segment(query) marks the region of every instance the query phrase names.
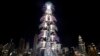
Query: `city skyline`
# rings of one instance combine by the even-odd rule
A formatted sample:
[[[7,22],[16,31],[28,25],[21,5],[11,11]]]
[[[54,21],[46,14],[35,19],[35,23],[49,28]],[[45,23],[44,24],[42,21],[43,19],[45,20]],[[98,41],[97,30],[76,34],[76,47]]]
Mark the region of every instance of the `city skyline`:
[[[59,29],[58,33],[57,31],[59,38],[60,36],[61,42],[62,44],[66,46],[71,45],[69,46],[76,45],[78,40],[77,40],[79,35],[81,35],[83,38],[85,42],[89,44],[89,43],[93,42],[98,45],[100,43],[99,38],[100,37],[99,34],[99,24],[98,19],[96,19],[97,17],[95,16],[95,12],[92,8],[92,4],[90,7],[87,3],[87,6],[83,4],[83,5],[84,6],[78,4],[80,4],[80,3],[76,4],[76,3],[70,1],[64,2],[65,1],[61,2],[60,0],[55,0],[50,2],[53,2],[55,6],[55,10],[56,10],[54,15],[56,16],[58,21],[57,25]],[[3,22],[6,24],[1,24],[2,31],[0,32],[2,33],[0,37],[0,43],[5,43],[9,42],[11,38],[15,40],[14,41],[15,43],[19,43],[18,42],[21,37],[26,39],[27,41],[32,42],[33,42],[34,35],[39,33],[38,25],[40,24],[39,19],[42,15],[43,11],[42,13],[41,7],[45,1],[38,1],[40,0],[34,1],[30,0],[28,1],[24,1],[18,2],[20,4],[17,4],[17,2],[15,4],[10,2],[11,3],[8,3],[4,5],[5,8],[4,12],[6,13],[2,14],[4,18],[5,18],[7,19],[2,19],[2,23]],[[83,8],[82,10],[79,8]],[[89,6],[90,8],[87,7]],[[71,3],[68,3],[69,2]]]
[[[14,3],[11,3],[15,1],[13,1],[5,2],[5,5],[2,7],[4,7],[2,11],[4,11],[2,14],[3,19],[1,21],[1,28],[0,32],[2,33],[0,36],[0,56],[100,56],[100,51],[99,26],[99,22],[97,14],[94,13],[92,13],[97,11],[97,9],[95,10],[91,10],[92,6],[85,4],[85,5],[81,3],[77,4],[79,3],[76,1],[71,1],[63,2],[59,0],[53,0],[49,1],[43,0],[39,0],[33,1],[35,0],[23,1],[18,1],[18,0]],[[96,7],[95,5],[94,7]]]

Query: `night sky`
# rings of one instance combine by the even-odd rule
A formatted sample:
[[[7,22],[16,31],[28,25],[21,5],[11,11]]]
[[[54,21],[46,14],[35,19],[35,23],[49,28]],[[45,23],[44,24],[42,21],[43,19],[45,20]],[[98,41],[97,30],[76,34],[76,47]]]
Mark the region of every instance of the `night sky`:
[[[100,42],[100,30],[99,32],[100,26],[99,28],[100,24],[99,18],[100,20],[99,13],[100,15],[99,10],[98,3],[96,3],[93,1],[71,1],[55,0],[51,0],[52,4],[53,3],[55,7],[54,16],[57,18],[58,22],[56,23],[59,31],[57,33],[60,38],[60,42],[65,46],[73,46],[77,45],[78,39],[78,35],[81,35],[86,43],[89,44],[93,42],[98,45]],[[13,41],[17,44],[19,43],[19,39],[22,38],[24,38],[31,43],[33,42],[33,39],[35,34],[39,34],[40,17],[43,15],[43,6],[46,1],[49,1],[47,0],[11,0],[5,1],[7,0],[3,1],[2,2],[1,13],[0,24],[1,22],[0,26],[1,30],[0,28],[1,35],[0,33],[0,43],[2,43],[4,44],[10,41],[11,38],[15,40]]]

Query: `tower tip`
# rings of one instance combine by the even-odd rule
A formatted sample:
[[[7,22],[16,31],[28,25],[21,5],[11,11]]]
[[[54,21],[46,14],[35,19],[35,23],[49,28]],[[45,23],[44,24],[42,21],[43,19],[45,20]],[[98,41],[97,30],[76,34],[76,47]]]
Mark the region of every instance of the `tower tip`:
[[[52,3],[48,1],[48,2],[45,3],[45,13],[48,14],[52,14],[53,10],[53,4]]]
[[[81,35],[79,35],[79,39],[82,39]]]
[[[46,10],[47,9],[52,9],[53,4],[49,1],[45,3]]]

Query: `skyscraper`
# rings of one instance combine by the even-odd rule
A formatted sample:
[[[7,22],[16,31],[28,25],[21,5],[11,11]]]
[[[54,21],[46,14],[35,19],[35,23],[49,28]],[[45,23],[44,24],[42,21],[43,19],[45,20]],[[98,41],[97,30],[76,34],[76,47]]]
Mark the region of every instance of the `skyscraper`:
[[[58,30],[55,24],[56,21],[57,23],[57,21],[53,14],[53,8],[54,8],[52,3],[48,2],[45,4],[45,7],[44,14],[41,18],[40,21],[42,22],[39,27],[41,30],[40,34],[39,35],[39,40],[38,45],[39,55],[37,56],[58,56],[58,51],[60,48],[61,47],[59,43],[58,45],[59,39],[56,33],[57,29]],[[57,47],[58,47],[58,48],[57,49]]]
[[[91,56],[97,56],[97,51],[96,47],[94,43],[92,43],[92,44],[88,46],[88,55]]]
[[[36,56],[37,52],[38,54],[37,50],[38,52],[37,48],[38,38],[37,34],[35,34],[34,39],[33,51],[33,54],[32,55]]]
[[[21,38],[19,42],[18,54],[20,56],[22,56],[25,50],[25,39]]]
[[[79,37],[79,51],[81,52],[82,56],[86,56],[86,49],[85,42],[83,42],[83,40],[81,36],[79,35],[78,39]]]

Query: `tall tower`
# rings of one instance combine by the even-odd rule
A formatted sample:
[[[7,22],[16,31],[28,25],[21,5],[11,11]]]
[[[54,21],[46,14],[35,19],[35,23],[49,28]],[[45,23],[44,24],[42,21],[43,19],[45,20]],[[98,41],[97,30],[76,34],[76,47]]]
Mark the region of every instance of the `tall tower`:
[[[79,51],[81,52],[82,56],[86,56],[86,51],[85,42],[83,42],[83,40],[81,36],[79,34]]]
[[[38,53],[37,50],[38,39],[38,35],[36,34],[35,34],[34,38],[34,42],[33,45],[34,43],[33,47],[33,51],[32,55],[34,56],[38,56],[36,54]]]
[[[21,56],[24,54],[25,48],[25,39],[21,38],[20,38],[18,51],[18,55]]]
[[[53,6],[52,3],[48,2],[45,4],[45,11],[44,11],[44,15],[41,17],[40,21],[41,21],[41,25],[39,27],[41,29],[41,31],[39,35],[38,50],[39,50],[39,56],[58,56],[58,51],[60,48],[59,48],[60,47],[58,43],[59,42],[59,39],[56,33],[57,30],[57,27],[56,27],[55,22],[57,22],[56,18],[53,16]],[[58,47],[58,48],[57,47]]]

